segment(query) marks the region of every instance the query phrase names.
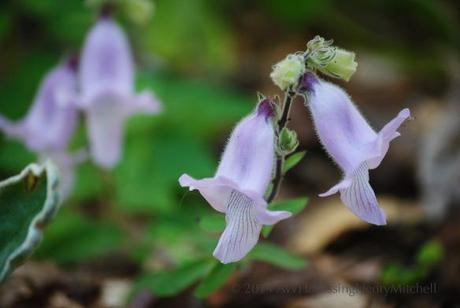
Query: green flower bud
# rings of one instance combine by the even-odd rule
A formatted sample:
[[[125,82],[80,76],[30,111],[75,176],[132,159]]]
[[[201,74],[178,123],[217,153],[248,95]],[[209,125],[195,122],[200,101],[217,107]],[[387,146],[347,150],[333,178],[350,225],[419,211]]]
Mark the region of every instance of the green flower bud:
[[[289,154],[295,151],[295,150],[299,144],[296,132],[288,129],[288,128],[284,127],[281,131],[279,135],[278,142],[278,153],[284,156]]]
[[[147,0],[121,0],[122,7],[124,12],[128,17],[131,21],[141,26],[147,24],[150,20],[153,14],[154,8],[154,2]]]
[[[325,74],[348,81],[355,72],[357,68],[357,63],[355,60],[355,53],[351,52],[341,49],[336,49],[335,54],[332,60],[324,67],[319,69],[319,70]]]
[[[270,76],[273,81],[280,89],[284,91],[288,89],[289,87],[294,86],[298,83],[299,78],[305,73],[305,61],[303,55],[297,54],[290,54],[284,59],[278,63],[273,66],[273,70]]]
[[[357,63],[355,60],[355,54],[351,52],[336,47],[332,45],[333,41],[331,40],[327,41],[317,35],[315,38],[307,43],[307,63],[310,68],[318,70],[324,74],[335,78],[339,78],[348,81],[357,69]]]

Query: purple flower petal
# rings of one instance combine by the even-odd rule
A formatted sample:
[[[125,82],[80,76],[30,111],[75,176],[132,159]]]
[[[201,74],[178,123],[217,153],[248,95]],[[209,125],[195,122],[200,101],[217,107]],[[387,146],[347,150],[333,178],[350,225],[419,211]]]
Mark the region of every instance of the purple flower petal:
[[[221,236],[213,254],[218,259],[224,264],[241,260],[255,245],[257,243],[262,226],[258,221],[255,211],[255,201],[234,189],[230,194],[226,208],[226,228]]]
[[[373,130],[352,102],[347,94],[337,86],[319,79],[311,73],[307,73],[301,82],[302,88],[307,89],[309,97],[308,106],[311,112],[316,130],[322,144],[329,154],[344,172],[344,179],[321,196],[328,196],[340,191],[341,199],[352,212],[363,220],[378,225],[386,224],[384,212],[379,208],[377,200],[369,182],[368,170],[378,167],[388,150],[390,141],[399,136],[397,129],[411,115],[408,109],[403,110],[378,133]]]
[[[120,27],[110,17],[106,17],[99,20],[87,35],[82,52],[79,73],[79,79],[82,93],[81,102],[84,106],[88,106],[98,100],[101,95],[106,92],[121,96],[129,96],[133,94],[134,88],[134,67],[130,48],[128,40]]]
[[[386,225],[386,217],[384,211],[379,206],[374,192],[369,183],[368,167],[366,163],[363,163],[354,173],[351,178],[348,178],[342,181],[326,193],[319,195],[323,197],[340,191],[340,197],[342,201],[356,216],[369,223],[377,225]]]
[[[103,101],[89,107],[86,114],[87,127],[91,144],[90,149],[93,160],[100,166],[108,169],[114,167],[120,159],[122,148],[123,132],[126,115],[122,108],[118,107],[116,102],[109,100]]]

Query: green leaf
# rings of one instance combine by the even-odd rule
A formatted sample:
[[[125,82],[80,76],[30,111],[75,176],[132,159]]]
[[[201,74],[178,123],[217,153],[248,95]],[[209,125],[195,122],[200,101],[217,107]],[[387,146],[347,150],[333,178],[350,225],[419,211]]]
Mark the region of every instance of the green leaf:
[[[209,275],[204,278],[195,290],[194,295],[199,298],[204,298],[218,289],[226,282],[231,275],[237,268],[237,263],[233,263],[227,264],[218,263],[212,270]]]
[[[115,171],[115,183],[116,187],[115,196],[119,208],[123,211],[133,213],[166,213],[174,211],[179,203],[177,199],[177,191],[181,189],[177,181],[181,174],[185,171],[196,176],[203,176],[212,174],[215,162],[204,142],[185,136],[179,132],[169,132],[162,130],[161,135],[152,136],[139,134],[134,138],[129,138],[126,143],[125,157]],[[187,193],[182,189],[182,194]],[[185,152],[187,157],[184,159]]]
[[[202,0],[169,0],[167,1],[155,1],[155,13],[152,21],[142,33],[142,40],[148,52],[158,55],[179,70],[202,71],[207,69],[214,72],[227,72],[233,68],[236,63],[234,48],[234,37],[227,23],[225,23],[219,9],[214,8],[210,1]],[[189,37],[195,37],[191,41]]]
[[[37,252],[37,257],[42,258],[51,259],[60,264],[66,264],[79,262],[102,256],[119,248],[122,244],[123,234],[119,227],[113,222],[106,220],[98,221],[82,215],[73,209],[66,207],[61,212],[58,219],[45,231],[45,239]]]
[[[210,232],[221,232],[224,230],[225,226],[225,216],[221,214],[210,214],[204,216],[200,218],[199,222],[199,226],[205,231]]]
[[[426,243],[421,247],[417,254],[417,261],[419,265],[426,266],[431,266],[438,263],[442,260],[444,252],[443,253],[443,248],[440,242],[438,241],[433,240]]]
[[[276,202],[273,203],[269,206],[270,210],[277,211],[288,211],[295,215],[299,213],[307,206],[308,202],[308,198],[307,197],[304,197],[300,198],[292,199],[288,200],[284,200]]]
[[[163,297],[172,296],[179,293],[187,288],[209,272],[214,264],[215,261],[210,259],[197,261],[183,265],[171,271],[166,271],[146,274],[142,276],[135,282],[134,289],[134,294],[145,289],[152,291],[155,296]]]
[[[278,152],[282,154],[283,155],[287,155],[294,152],[297,147],[299,143],[296,132],[287,128],[288,127],[284,127],[281,131],[279,136],[278,139]]]
[[[285,200],[273,203],[269,206],[270,210],[285,211],[291,212],[293,216],[299,213],[307,206],[308,202],[308,197],[303,197],[305,198],[300,198],[288,200]],[[273,225],[265,225],[262,230],[262,234],[264,237],[268,237],[268,236],[271,231],[273,227]]]
[[[292,255],[282,247],[270,243],[264,242],[259,242],[256,246],[250,253],[248,256],[250,260],[251,259],[266,262],[286,269],[290,269],[294,270],[303,268],[306,264],[305,260],[299,257]]]
[[[284,163],[283,168],[283,174],[284,174],[300,162],[301,159],[305,156],[306,152],[307,151],[300,151],[302,152],[297,152],[287,157]]]
[[[415,283],[423,278],[426,274],[426,269],[420,268],[406,267],[396,263],[392,263],[385,266],[381,274],[380,280],[382,284],[389,285],[406,285]]]
[[[2,140],[0,144],[0,168],[9,172],[14,173],[18,170],[21,169],[30,162],[35,160],[35,155],[28,151],[23,144],[15,140]]]
[[[59,208],[58,183],[58,175],[56,167],[49,161],[42,165],[31,164],[24,169],[20,174],[9,178],[0,183],[0,260],[0,281],[3,281],[10,272],[24,259],[31,254],[41,241],[43,228],[55,215]]]

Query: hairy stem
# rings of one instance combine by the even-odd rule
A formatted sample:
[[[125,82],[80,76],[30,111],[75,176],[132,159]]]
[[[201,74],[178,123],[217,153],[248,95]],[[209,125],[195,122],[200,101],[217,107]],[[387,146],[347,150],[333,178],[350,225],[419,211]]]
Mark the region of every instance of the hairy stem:
[[[274,176],[272,180],[272,188],[270,193],[267,198],[267,203],[269,203],[274,200],[274,199],[278,193],[283,177],[283,167],[285,158],[283,154],[277,153],[275,172]],[[296,92],[288,91],[285,94],[283,105],[282,114],[277,124],[277,139],[281,131],[287,124],[289,120],[289,116],[291,107],[295,93]]]

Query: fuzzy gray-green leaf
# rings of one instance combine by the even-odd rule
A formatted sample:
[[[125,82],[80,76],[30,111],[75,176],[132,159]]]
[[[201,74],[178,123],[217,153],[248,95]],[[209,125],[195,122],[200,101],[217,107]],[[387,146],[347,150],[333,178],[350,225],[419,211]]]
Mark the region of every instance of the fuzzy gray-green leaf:
[[[0,281],[3,281],[10,272],[24,259],[31,254],[41,241],[43,228],[55,215],[59,207],[58,184],[58,177],[56,168],[51,162],[47,162],[43,165],[31,164],[24,169],[20,174],[12,177],[0,182],[0,235]]]

